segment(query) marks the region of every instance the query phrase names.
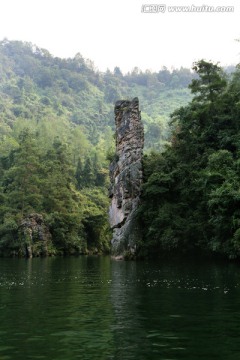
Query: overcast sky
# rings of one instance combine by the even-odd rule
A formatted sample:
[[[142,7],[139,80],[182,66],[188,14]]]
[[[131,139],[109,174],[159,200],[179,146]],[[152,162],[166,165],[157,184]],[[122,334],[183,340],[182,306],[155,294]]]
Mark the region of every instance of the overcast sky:
[[[99,70],[104,71],[108,68],[112,70],[115,66],[119,66],[124,72],[132,70],[135,65],[143,70],[148,69],[157,71],[164,65],[170,68],[184,66],[191,67],[193,62],[202,59],[211,60],[215,62],[219,61],[221,65],[240,63],[240,43],[234,40],[240,38],[240,0],[209,0],[204,1],[194,0],[165,0],[161,1],[137,0],[0,0],[0,39],[29,41],[50,51],[52,55],[62,57],[72,57],[79,52],[86,58],[92,59]],[[171,12],[168,6],[193,6],[234,6],[234,12]],[[165,12],[151,13],[142,12],[142,6],[148,4],[165,4]],[[149,6],[143,9],[149,10]]]

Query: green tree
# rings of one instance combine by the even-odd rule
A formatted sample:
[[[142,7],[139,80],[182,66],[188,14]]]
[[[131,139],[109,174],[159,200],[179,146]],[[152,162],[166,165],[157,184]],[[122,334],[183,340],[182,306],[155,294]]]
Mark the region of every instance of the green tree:
[[[76,174],[75,172],[76,182],[76,186],[79,191],[83,186],[83,167],[81,159],[79,158],[77,163]]]
[[[143,250],[154,255],[163,251],[182,251],[192,250],[218,253],[232,258],[240,255],[240,248],[239,175],[239,121],[239,107],[240,93],[236,90],[238,86],[238,70],[229,84],[224,74],[218,66],[202,60],[193,66],[198,75],[198,79],[194,79],[190,87],[194,95],[192,103],[175,111],[172,116],[172,120],[176,127],[171,144],[161,156],[149,155],[144,163],[145,181],[143,188],[142,205],[140,210],[145,236],[145,242],[139,246]]]
[[[194,64],[193,68],[199,76],[199,79],[193,79],[191,84],[189,86],[193,94],[197,94],[194,99],[199,102],[205,102],[209,101],[212,103],[215,101],[217,96],[219,96],[226,87],[226,80],[223,72],[221,68],[216,64],[211,63],[204,60],[202,60]]]
[[[85,162],[83,172],[84,186],[86,187],[90,187],[94,185],[95,179],[95,172],[93,164],[93,162],[90,156],[88,156]]]
[[[51,150],[49,150],[44,159],[44,172],[46,175],[45,181],[43,183],[42,192],[44,197],[43,204],[44,210],[47,214],[47,220],[50,225],[54,243],[58,250],[62,251],[64,253],[81,252],[85,251],[86,246],[82,221],[83,217],[79,195],[75,191],[73,186],[74,180],[74,170],[70,160],[71,157],[66,144],[63,144],[57,137],[54,142]]]
[[[20,133],[19,140],[19,146],[17,149],[10,151],[9,157],[5,157],[4,162],[2,158],[3,169],[3,173],[1,181],[0,190],[1,203],[0,210],[0,235],[1,239],[0,244],[0,253],[7,254],[14,252],[18,253],[24,244],[22,244],[22,240],[18,237],[18,229],[21,222],[24,217],[32,212],[38,211],[42,211],[42,205],[43,197],[41,193],[42,169],[41,160],[41,156],[33,133],[30,132],[29,129],[25,129]]]
[[[40,210],[41,208],[42,197],[40,192],[41,176],[42,168],[40,158],[40,154],[36,144],[36,138],[26,129],[22,131],[19,137],[19,148],[13,151],[12,158],[12,162],[10,167],[4,174],[4,178],[3,185],[9,207],[16,213],[18,212],[22,217],[34,209]]]

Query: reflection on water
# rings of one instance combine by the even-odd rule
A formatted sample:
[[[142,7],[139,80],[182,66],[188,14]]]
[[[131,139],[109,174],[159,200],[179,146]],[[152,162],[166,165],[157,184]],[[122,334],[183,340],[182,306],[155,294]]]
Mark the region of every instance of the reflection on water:
[[[112,260],[108,257],[79,257],[80,258],[36,259],[0,259],[0,360],[46,359],[51,360],[96,359],[104,360],[113,359],[162,360],[179,359],[190,360],[205,359],[236,360],[240,358],[239,338],[240,334],[240,267],[235,264],[170,263],[126,262]]]

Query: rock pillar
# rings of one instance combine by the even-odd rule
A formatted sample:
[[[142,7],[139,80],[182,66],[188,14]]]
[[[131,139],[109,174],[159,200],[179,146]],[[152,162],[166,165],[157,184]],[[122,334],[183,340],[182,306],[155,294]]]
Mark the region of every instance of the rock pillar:
[[[144,131],[139,108],[139,102],[137,97],[130,101],[124,100],[116,102],[115,107],[116,141],[116,152],[113,160],[110,166],[110,177],[111,185],[109,195],[111,199],[111,204],[109,213],[110,225],[113,231],[112,246],[112,253],[116,256],[134,256],[136,252],[136,246],[137,242],[141,237],[141,233],[140,228],[136,214],[140,200],[140,189],[142,182],[142,161],[144,141]]]

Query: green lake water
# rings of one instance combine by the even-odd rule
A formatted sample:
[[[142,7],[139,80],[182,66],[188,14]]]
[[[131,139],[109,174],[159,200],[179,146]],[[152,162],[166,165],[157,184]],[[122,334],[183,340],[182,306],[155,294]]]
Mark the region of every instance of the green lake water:
[[[240,360],[240,266],[236,264],[223,264],[191,262],[185,260],[181,263],[172,261],[154,263],[148,262],[125,262],[112,260],[108,257],[79,257],[77,258],[57,258],[25,260],[21,259],[0,259],[0,360],[21,360],[32,359],[65,360],[81,359],[86,360],[128,359],[169,360],[179,359],[190,360]]]

